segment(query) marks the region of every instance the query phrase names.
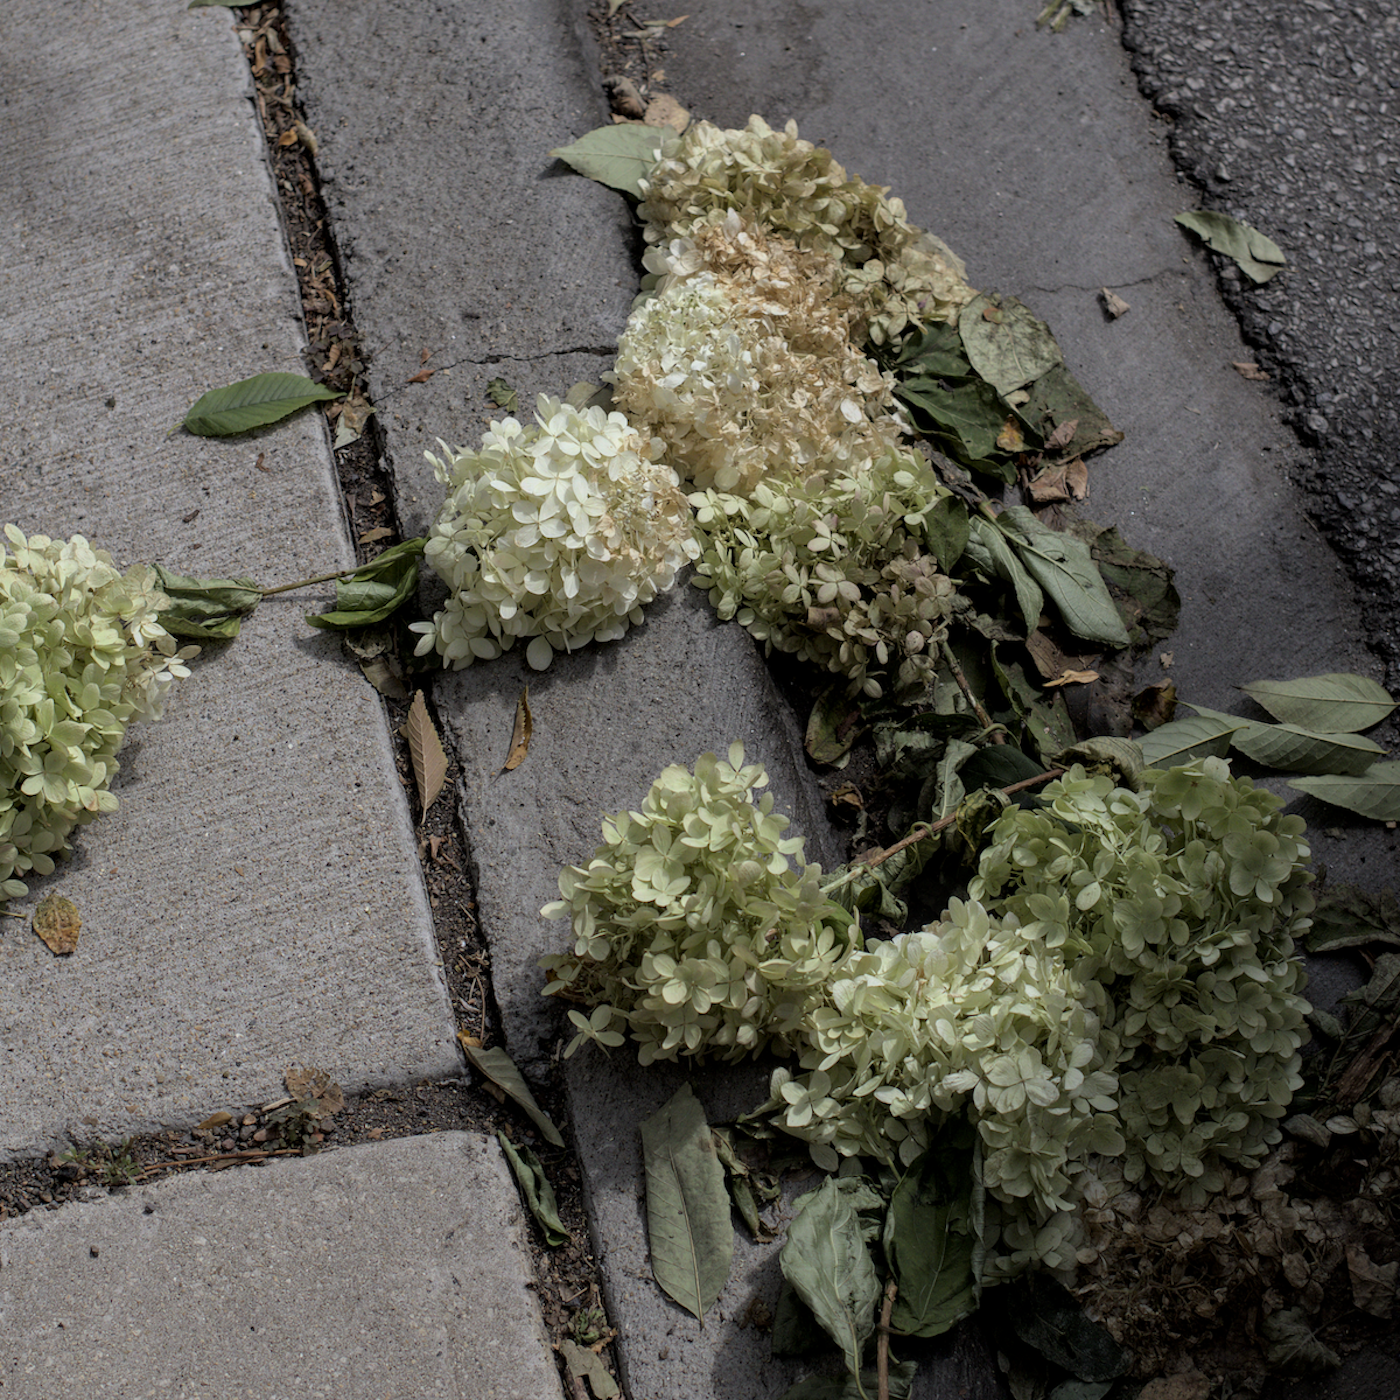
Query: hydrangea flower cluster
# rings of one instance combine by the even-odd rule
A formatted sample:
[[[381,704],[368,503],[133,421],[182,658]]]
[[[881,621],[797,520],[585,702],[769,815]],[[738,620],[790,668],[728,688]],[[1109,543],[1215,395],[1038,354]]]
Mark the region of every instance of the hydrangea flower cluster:
[[[773,1073],[769,1103],[776,1125],[807,1141],[818,1164],[835,1171],[841,1156],[865,1155],[882,1162],[911,1165],[949,1115],[963,1112],[977,1127],[983,1143],[983,1181],[991,1196],[1045,1213],[1074,1208],[1073,1180],[1091,1154],[1121,1152],[1124,1142],[1114,1117],[1117,1082],[1099,1041],[1103,990],[1081,978],[1013,915],[992,916],[979,904],[954,899],[941,920],[923,929],[849,953],[810,1004],[802,1024],[801,1075],[782,1067]]]
[[[428,455],[448,495],[429,533],[425,556],[452,591],[432,620],[411,625],[421,635],[416,654],[438,651],[447,666],[457,670],[510,649],[519,638],[529,638],[527,660],[534,669],[545,670],[556,651],[617,638],[643,619],[643,607],[674,584],[679,569],[699,556],[689,509],[675,473],[660,460],[661,444],[636,433],[621,413],[579,408],[541,395],[534,426],[509,418],[491,425],[478,452],[443,448],[447,461]]]
[[[41,535],[26,536],[11,523],[3,529],[10,548],[0,543],[0,902],[28,892],[19,876],[32,871],[48,875],[73,829],[118,806],[108,787],[118,771],[116,757],[129,722],[159,718],[171,682],[190,673],[184,664],[199,648],[181,648],[159,623],[159,610],[166,602],[150,569],[136,566],[123,577],[105,551],[94,550],[82,535],[63,542]]]
[[[772,794],[753,795],[769,781],[761,765],[745,765],[742,745],[734,744],[726,762],[709,753],[698,759],[693,773],[679,765],[667,768],[652,786],[640,812],[621,812],[603,822],[604,841],[587,865],[567,867],[559,877],[561,899],[543,909],[545,917],[572,919],[573,951],[540,960],[550,977],[545,992],[596,1007],[591,1016],[569,1012],[577,1033],[566,1053],[588,1040],[617,1046],[626,1030],[640,1045],[641,1064],[687,1056],[736,1060],[770,1047],[785,1053],[811,994],[826,984],[841,956],[860,938],[851,916],[820,891],[820,866],[794,869],[790,860],[802,861],[803,842],[782,836],[789,819],[773,813]]]
[[[893,414],[892,379],[852,343],[850,299],[834,294],[836,264],[828,255],[799,252],[792,244],[732,215],[649,255],[649,265],[666,269],[656,291],[638,304],[619,343],[615,371],[606,377],[615,385],[615,401],[633,420],[666,440],[669,460],[697,486],[749,494],[759,483],[851,466],[899,443],[901,426]]]
[[[1145,1177],[1201,1197],[1220,1189],[1222,1163],[1254,1167],[1280,1138],[1279,1123],[1301,1081],[1299,1050],[1306,1037],[1303,966],[1293,949],[1313,906],[1303,819],[1280,814],[1282,800],[1245,779],[1233,778],[1224,759],[1207,759],[1169,770],[1146,769],[1137,793],[1075,768],[1041,791],[1048,805],[1037,810],[1008,809],[994,825],[970,895],[1019,918],[1025,927],[1107,992],[1103,1036],[1115,1042],[1126,1180]]]
[[[848,677],[850,694],[882,695],[882,675],[893,675],[898,690],[920,685],[934,674],[954,605],[955,587],[923,547],[924,523],[949,495],[921,456],[891,450],[855,469],[774,486],[758,485],[748,497],[711,490],[691,495],[703,544],[703,558],[693,582],[706,589],[720,619],[735,618],[769,649],[796,654],[824,669]]]
[[[743,130],[723,130],[701,121],[667,142],[646,183],[639,213],[647,222],[647,240],[657,243],[693,233],[700,224],[721,220],[729,211],[792,240],[801,249],[828,254],[839,263],[839,286],[861,302],[867,335],[879,345],[899,336],[910,320],[955,320],[959,309],[976,295],[967,287],[963,264],[939,239],[909,223],[902,201],[888,197],[887,190],[849,176],[828,150],[799,139],[795,122],[778,132],[754,115]]]
[[[1255,1167],[1281,1135],[1277,1126],[1296,1087],[1306,1005],[1293,941],[1312,906],[1300,819],[1280,816],[1280,801],[1210,758],[1167,771],[1147,770],[1137,793],[1075,767],[1044,789],[1045,807],[1007,810],[993,826],[967,901],[952,900],[942,918],[917,932],[869,944],[822,891],[816,866],[796,876],[769,798],[753,807],[750,792],[766,780],[734,747],[728,768],[708,754],[695,769],[669,768],[649,794],[645,810],[612,818],[591,864],[564,870],[550,917],[573,917],[573,952],[544,959],[553,992],[597,1008],[570,1014],[580,1043],[639,1041],[642,1060],[711,1055],[733,1060],[769,1047],[797,1062],[775,1070],[765,1111],[829,1170],[856,1154],[901,1167],[913,1161],[952,1114],[976,1124],[988,1197],[986,1244],[998,1246],[990,1273],[1013,1273],[1035,1259],[1056,1268],[1074,1265],[1087,1220],[1108,1191],[1146,1179],[1191,1201],[1221,1190],[1228,1166]]]

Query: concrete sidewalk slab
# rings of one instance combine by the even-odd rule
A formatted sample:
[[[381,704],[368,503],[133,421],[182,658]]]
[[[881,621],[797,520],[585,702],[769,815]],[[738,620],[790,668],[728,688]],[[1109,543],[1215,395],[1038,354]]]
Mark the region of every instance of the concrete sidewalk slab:
[[[454,1132],[355,1147],[218,1174],[194,1173],[0,1225],[0,1392],[14,1400],[51,1400],[59,1394],[113,1400],[149,1395],[185,1400],[251,1395],[267,1400],[331,1397],[340,1400],[544,1400],[562,1394],[534,1296],[516,1189],[495,1143],[478,1135]]]
[[[164,721],[133,731],[115,788],[122,808],[78,833],[75,856],[31,891],[61,890],[79,906],[85,928],[76,954],[58,961],[15,919],[0,924],[0,1154],[37,1151],[67,1134],[105,1138],[197,1122],[212,1110],[271,1100],[293,1062],[323,1067],[347,1090],[460,1070],[407,808],[379,703],[333,638],[305,627],[305,597],[270,599],[232,645],[208,647],[173,692]],[[31,533],[84,534],[123,564],[159,560],[179,572],[287,581],[353,562],[324,429],[315,413],[227,441],[171,432],[199,393],[267,369],[301,371],[302,324],[244,61],[224,10],[188,12],[151,1],[97,10],[72,0],[26,0],[7,14],[7,66],[21,53],[27,70],[5,80],[6,120],[0,131],[0,394],[9,409],[0,421],[1,516]]]

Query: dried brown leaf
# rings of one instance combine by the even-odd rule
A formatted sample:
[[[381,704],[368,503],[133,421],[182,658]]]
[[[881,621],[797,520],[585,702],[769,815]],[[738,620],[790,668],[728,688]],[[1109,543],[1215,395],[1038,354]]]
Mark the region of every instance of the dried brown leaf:
[[[1232,366],[1246,380],[1269,382],[1272,378],[1268,373],[1263,371],[1256,362],[1231,362]]]
[[[431,378],[436,371],[431,369],[423,369],[418,373],[410,377],[406,382],[410,384],[421,383],[425,382]]]
[[[209,1130],[226,1125],[233,1121],[233,1115],[226,1111],[220,1111],[211,1115],[196,1126],[196,1131],[203,1130]]]
[[[366,531],[356,538],[359,544],[366,544],[393,537],[395,531],[388,527],[377,527]]]
[[[409,745],[411,761],[424,817],[443,787],[448,767],[448,760],[436,730],[428,713],[423,693],[420,689],[415,695],[404,729]]]
[[[517,703],[514,725],[509,753],[501,771],[506,772],[511,771],[518,767],[527,757],[533,731],[533,720],[528,701],[528,685],[522,692]]]
[[[1109,289],[1105,287],[1100,289],[1100,294],[1105,309],[1110,317],[1116,319],[1130,310],[1130,305],[1124,300]]]
[[[1049,688],[1071,684],[1087,684],[1100,678],[1100,672],[1092,670],[1078,670],[1066,669],[1058,677],[1044,681],[1045,688]]]
[[[72,954],[77,945],[81,928],[81,919],[75,905],[68,899],[58,894],[48,894],[36,907],[32,921],[33,930],[56,956]]]
[[[664,127],[672,129],[678,133],[683,132],[689,124],[690,113],[669,95],[663,94],[653,99],[646,107],[643,118],[645,124],[652,127]]]

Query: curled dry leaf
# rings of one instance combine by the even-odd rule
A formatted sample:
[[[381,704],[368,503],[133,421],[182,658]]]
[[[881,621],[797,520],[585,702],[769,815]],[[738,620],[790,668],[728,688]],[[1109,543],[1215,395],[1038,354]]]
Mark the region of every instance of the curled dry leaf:
[[[1099,679],[1100,672],[1092,670],[1071,670],[1067,669],[1057,677],[1044,682],[1045,688],[1049,688],[1073,684],[1087,684]]]
[[[409,744],[411,759],[424,817],[442,789],[448,768],[448,760],[436,730],[428,713],[423,693],[420,689],[416,694],[403,730]]]
[[[673,129],[678,133],[683,132],[689,124],[691,114],[669,95],[663,94],[653,99],[646,107],[643,120],[646,125],[653,127],[665,127]]]
[[[1261,369],[1256,362],[1239,362],[1231,362],[1233,368],[1246,380],[1269,382],[1272,377]]]
[[[81,919],[75,905],[65,897],[57,894],[48,894],[36,907],[32,921],[33,930],[55,955],[63,956],[73,953],[77,945],[81,928]]]
[[[206,1131],[221,1127],[233,1121],[233,1115],[227,1111],[219,1111],[211,1115],[196,1126],[196,1131]]]
[[[1105,310],[1110,317],[1117,319],[1131,309],[1128,303],[1109,289],[1105,287],[1100,289],[1100,294]]]
[[[501,772],[512,771],[520,765],[527,756],[533,730],[533,720],[528,701],[528,685],[522,692],[517,703],[514,725],[509,753]]]

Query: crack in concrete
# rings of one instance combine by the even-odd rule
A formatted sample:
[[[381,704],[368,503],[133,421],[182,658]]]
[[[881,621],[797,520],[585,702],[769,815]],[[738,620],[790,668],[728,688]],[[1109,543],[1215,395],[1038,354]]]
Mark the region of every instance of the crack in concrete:
[[[600,347],[583,345],[563,348],[541,352],[533,355],[491,354],[479,359],[468,358],[456,361],[440,368],[454,368],[460,365],[486,366],[509,362],[530,363],[565,355],[578,354],[590,355],[602,358],[613,358],[616,354],[616,345],[612,345]]]

